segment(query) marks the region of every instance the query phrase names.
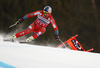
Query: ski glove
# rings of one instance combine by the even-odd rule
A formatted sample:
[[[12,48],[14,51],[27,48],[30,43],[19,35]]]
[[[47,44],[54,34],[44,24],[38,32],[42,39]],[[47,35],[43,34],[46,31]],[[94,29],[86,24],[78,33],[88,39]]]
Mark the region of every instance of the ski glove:
[[[61,38],[57,35],[55,35],[55,39],[58,40]]]
[[[25,19],[22,18],[18,19],[17,23],[18,22],[19,23],[23,22],[23,20]]]

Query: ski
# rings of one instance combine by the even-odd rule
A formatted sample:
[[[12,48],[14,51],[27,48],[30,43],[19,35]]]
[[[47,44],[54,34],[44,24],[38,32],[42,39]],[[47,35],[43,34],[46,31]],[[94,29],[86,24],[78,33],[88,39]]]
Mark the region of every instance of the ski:
[[[8,39],[3,39],[4,41],[13,42],[14,42],[14,40]]]
[[[37,41],[27,42],[23,40],[18,41],[7,39],[3,39],[3,41],[8,42],[13,42],[18,43],[16,42],[23,44],[25,43],[30,44],[35,44],[36,42]]]
[[[20,41],[18,42],[21,43],[30,43],[32,42]]]

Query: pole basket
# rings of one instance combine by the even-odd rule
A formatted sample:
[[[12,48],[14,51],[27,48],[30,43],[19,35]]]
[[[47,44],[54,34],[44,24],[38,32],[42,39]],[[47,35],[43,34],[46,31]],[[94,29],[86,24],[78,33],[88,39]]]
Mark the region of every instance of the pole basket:
[[[81,45],[76,38],[78,35],[76,35],[70,38],[66,41],[57,47],[58,48],[62,46],[67,43],[69,45],[72,50],[83,51],[88,52],[93,50],[93,48],[88,50],[85,50]]]

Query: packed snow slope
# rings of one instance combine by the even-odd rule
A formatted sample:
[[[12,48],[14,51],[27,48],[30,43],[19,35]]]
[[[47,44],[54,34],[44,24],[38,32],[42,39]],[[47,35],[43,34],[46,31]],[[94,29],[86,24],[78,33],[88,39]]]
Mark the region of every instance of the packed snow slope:
[[[84,52],[80,51],[76,51],[60,48],[49,47],[36,45],[23,44],[10,42],[5,42],[4,43],[3,38],[0,37],[0,68],[100,68],[100,54],[98,53]]]

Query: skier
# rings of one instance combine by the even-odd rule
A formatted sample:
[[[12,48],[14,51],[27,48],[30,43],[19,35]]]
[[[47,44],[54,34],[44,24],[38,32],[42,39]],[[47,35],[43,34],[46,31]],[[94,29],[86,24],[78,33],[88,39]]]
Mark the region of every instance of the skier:
[[[46,30],[47,25],[51,23],[52,26],[55,31],[55,39],[59,40],[60,39],[58,35],[59,33],[58,34],[58,29],[54,19],[51,14],[52,12],[52,8],[50,6],[46,6],[46,7],[43,8],[45,9],[38,11],[32,12],[19,19],[18,18],[18,23],[19,23],[23,22],[25,19],[32,17],[37,16],[37,18],[27,29],[17,33],[13,35],[8,39],[13,40],[19,37],[23,36],[32,32],[33,32],[35,33],[24,41],[29,42],[30,42],[34,40],[39,36],[43,34]]]

